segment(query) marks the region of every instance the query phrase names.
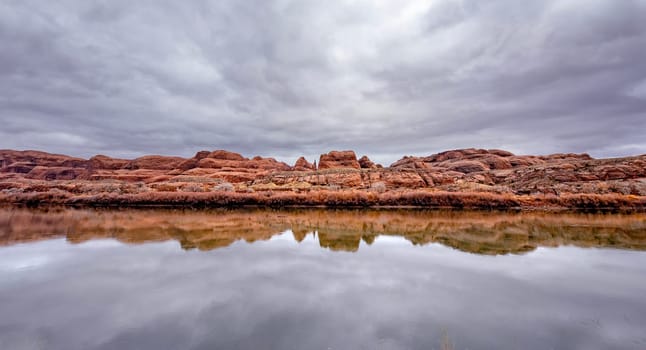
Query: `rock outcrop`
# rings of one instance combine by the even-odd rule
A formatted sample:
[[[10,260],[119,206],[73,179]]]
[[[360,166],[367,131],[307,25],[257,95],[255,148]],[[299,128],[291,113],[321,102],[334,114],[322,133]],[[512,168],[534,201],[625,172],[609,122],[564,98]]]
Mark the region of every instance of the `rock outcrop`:
[[[0,168],[8,167],[16,163],[27,165],[27,164],[32,165],[32,167],[38,166],[53,167],[84,167],[86,162],[84,159],[72,157],[64,155],[47,153],[46,152],[29,150],[24,151],[4,150],[0,150]]]
[[[211,152],[200,151],[192,158],[185,160],[178,165],[177,170],[172,173],[174,175],[179,175],[195,177],[204,177],[214,179],[221,179],[225,181],[238,183],[243,182],[249,182],[266,175],[271,172],[275,172],[290,171],[292,168],[288,165],[273,158],[265,158],[258,156],[248,159],[237,153],[221,150]]]
[[[318,168],[319,170],[332,169],[346,168],[355,169],[360,169],[361,167],[357,159],[354,151],[349,150],[347,151],[332,151],[326,154],[322,154],[319,161]]]
[[[113,158],[103,155],[98,155],[91,157],[88,161],[88,167],[91,171],[93,169],[110,170],[116,170],[125,168],[131,161],[130,160]]]
[[[363,155],[358,161],[361,169],[376,169],[380,167],[380,166],[371,161],[366,155]]]
[[[307,171],[316,170],[316,169],[315,165],[307,161],[304,157],[299,157],[295,163],[294,167],[293,167],[295,171]]]
[[[489,170],[489,167],[481,161],[469,160],[460,160],[447,164],[448,169],[463,173],[483,172],[484,171]]]
[[[349,189],[366,190],[385,188],[389,191],[404,191],[418,189],[427,189],[432,191],[509,193],[514,195],[580,193],[646,196],[646,155],[608,159],[595,159],[586,154],[563,153],[542,156],[516,155],[503,150],[470,148],[446,151],[426,156],[407,156],[384,168],[364,156],[358,159],[353,151],[333,151],[321,155],[318,168],[303,157],[299,158],[293,167],[276,159],[260,157],[247,158],[240,154],[224,150],[200,151],[190,158],[158,156],[145,156],[130,160],[97,155],[87,160],[68,156],[35,151],[0,150],[0,191],[38,191],[54,187],[60,189],[62,185],[55,181],[76,181],[64,189],[75,193],[113,191],[114,185],[108,186],[109,181],[123,182],[119,191],[138,191],[142,188],[157,191],[216,191],[222,183],[231,183],[236,191],[307,191],[320,189],[337,190]],[[134,187],[125,183],[141,185]],[[110,190],[101,190],[102,186]]]
[[[137,158],[127,163],[123,168],[129,170],[145,169],[156,170],[172,170],[178,168],[179,165],[185,161],[185,158],[175,157],[170,157],[155,155],[150,155]]]

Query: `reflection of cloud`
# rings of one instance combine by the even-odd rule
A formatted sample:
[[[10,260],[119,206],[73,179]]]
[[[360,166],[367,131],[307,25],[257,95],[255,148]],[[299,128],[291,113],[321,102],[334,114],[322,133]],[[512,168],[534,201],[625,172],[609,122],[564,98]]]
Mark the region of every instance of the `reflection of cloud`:
[[[409,245],[410,243],[411,242],[405,240],[403,237],[399,236],[389,236],[383,235],[385,236],[380,236],[376,237],[373,244],[397,245]]]
[[[93,249],[89,246],[66,245],[59,240],[1,248],[0,265],[20,255],[65,256],[70,258],[25,273],[24,278],[7,279],[0,271],[0,340],[6,339],[9,329],[19,329],[44,341],[48,349],[115,349],[138,343],[143,350],[165,347],[188,349],[237,348],[243,349],[328,348],[344,349],[377,348],[381,343],[396,349],[439,347],[443,329],[447,329],[456,348],[510,348],[522,343],[525,349],[564,348],[631,348],[632,341],[638,340],[646,323],[646,305],[643,299],[646,288],[639,277],[646,273],[646,255],[640,252],[572,248],[546,248],[520,256],[482,256],[464,253],[439,245],[417,247],[378,241],[354,254],[340,254],[321,249],[311,239],[297,245],[292,241],[278,239],[247,244],[240,242],[226,248],[207,252],[183,251],[173,243],[154,243],[136,246],[119,245]]]
[[[6,261],[3,265],[0,265],[0,269],[8,271],[15,270],[18,272],[21,270],[35,268],[45,265],[48,262],[47,259],[41,256],[30,256],[32,257],[27,257],[20,259],[15,259],[10,261]]]

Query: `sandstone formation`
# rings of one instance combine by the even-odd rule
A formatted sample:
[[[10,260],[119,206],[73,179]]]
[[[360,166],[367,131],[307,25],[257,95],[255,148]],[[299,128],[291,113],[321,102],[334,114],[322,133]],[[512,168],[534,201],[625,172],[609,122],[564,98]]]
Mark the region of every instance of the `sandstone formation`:
[[[615,194],[640,198],[646,196],[646,155],[606,159],[595,159],[586,154],[565,153],[540,156],[516,155],[503,150],[470,148],[442,152],[426,156],[406,156],[387,167],[375,164],[366,155],[358,159],[353,151],[332,151],[320,156],[318,168],[303,157],[299,158],[293,167],[276,159],[260,157],[247,158],[240,154],[224,150],[200,151],[190,158],[158,156],[145,156],[130,160],[99,155],[86,159],[35,151],[0,150],[0,195],[17,196],[21,194],[54,192],[62,196],[107,193],[126,194],[148,192],[201,192],[224,191],[265,193],[271,197],[277,192],[292,192],[297,193],[324,190],[339,191],[354,190],[398,192],[415,190],[442,191],[453,193],[483,193],[536,196],[570,194]]]
[[[64,155],[54,154],[38,151],[24,151],[0,150],[0,169],[4,172],[9,172],[25,174],[28,173],[37,166],[46,167],[53,167],[68,168],[83,167],[85,164],[85,160]]]
[[[185,159],[178,157],[169,157],[154,155],[150,155],[137,158],[127,163],[123,168],[129,170],[145,169],[158,170],[172,170],[177,168]]]
[[[365,155],[358,160],[361,169],[373,169],[380,168],[381,166],[373,162]]]
[[[87,167],[90,170],[96,169],[97,170],[116,170],[125,168],[130,162],[130,160],[113,158],[103,155],[97,155],[92,157],[88,160]]]
[[[294,168],[295,171],[307,171],[316,170],[316,166],[313,164],[308,162],[305,158],[306,157],[299,157],[295,163]]]
[[[333,151],[321,155],[319,160],[318,169],[322,170],[329,169],[346,168],[357,169],[361,168],[354,151]]]

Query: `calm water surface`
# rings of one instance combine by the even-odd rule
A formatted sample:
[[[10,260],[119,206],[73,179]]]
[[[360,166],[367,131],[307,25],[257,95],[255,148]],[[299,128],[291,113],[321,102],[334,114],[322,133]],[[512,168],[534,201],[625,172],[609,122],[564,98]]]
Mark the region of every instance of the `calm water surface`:
[[[563,214],[472,212],[376,211],[198,211],[142,210],[118,211],[0,209],[0,349],[505,349],[646,349],[646,214]]]

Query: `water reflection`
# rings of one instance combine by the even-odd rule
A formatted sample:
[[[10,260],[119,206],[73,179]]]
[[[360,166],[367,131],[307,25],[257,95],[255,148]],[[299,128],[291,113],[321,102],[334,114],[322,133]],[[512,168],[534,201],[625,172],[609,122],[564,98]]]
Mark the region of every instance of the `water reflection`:
[[[0,349],[22,350],[165,349],[272,349],[353,350],[360,349],[427,350],[451,346],[455,349],[646,349],[646,259],[643,215],[591,215],[524,213],[369,211],[128,211],[58,210],[19,210],[0,210]],[[628,249],[590,249],[586,247],[611,247]],[[452,248],[485,254],[467,254]]]
[[[608,247],[646,251],[646,214],[607,214],[483,212],[448,211],[376,210],[292,210],[286,211],[264,210],[214,210],[210,211],[172,210],[99,210],[51,209],[45,210],[0,208],[0,246],[64,237],[71,243],[80,243],[95,239],[111,238],[130,244],[176,240],[185,249],[197,249],[206,251],[228,246],[239,239],[249,242],[265,240],[288,230],[292,232],[294,239],[299,242],[309,235],[316,237],[321,247],[337,251],[357,252],[361,241],[370,246],[378,236],[400,236],[416,245],[439,243],[467,252],[490,255],[528,252],[542,246],[551,247],[570,245],[581,247]]]

